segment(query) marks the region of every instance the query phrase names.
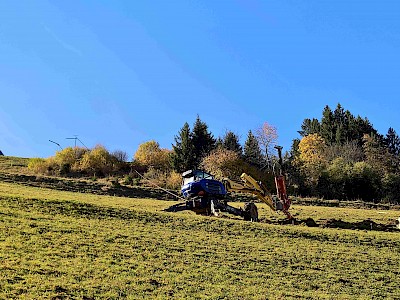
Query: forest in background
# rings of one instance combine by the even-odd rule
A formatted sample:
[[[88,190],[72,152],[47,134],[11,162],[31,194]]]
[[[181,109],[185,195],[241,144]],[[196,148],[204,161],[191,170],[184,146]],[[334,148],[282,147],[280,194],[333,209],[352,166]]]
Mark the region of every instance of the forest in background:
[[[174,189],[179,189],[181,181],[181,173],[190,169],[201,168],[211,173],[219,179],[225,177],[236,179],[244,172],[263,182],[270,190],[274,190],[274,174],[277,170],[278,157],[276,149],[278,137],[277,128],[266,122],[254,130],[249,130],[244,144],[240,144],[240,136],[228,129],[223,136],[215,137],[198,115],[191,129],[187,121],[176,135],[171,149],[162,149],[157,141],[153,140],[142,143],[134,154],[132,162],[128,162],[128,153],[119,150],[111,153],[100,144],[92,149],[77,147],[64,149],[47,159],[35,158],[30,161],[29,168],[36,173],[61,176],[90,176],[94,178],[108,176],[122,176],[125,184],[142,184],[149,181],[163,187]],[[361,200],[369,202],[399,203],[398,191],[400,187],[400,140],[395,130],[390,127],[386,134],[379,133],[367,118],[354,115],[339,104],[333,110],[327,105],[323,110],[320,118],[305,118],[299,130],[300,138],[295,139],[290,150],[285,152],[282,168],[287,178],[288,190],[290,195],[346,200]],[[137,176],[136,170],[144,176],[144,180]]]

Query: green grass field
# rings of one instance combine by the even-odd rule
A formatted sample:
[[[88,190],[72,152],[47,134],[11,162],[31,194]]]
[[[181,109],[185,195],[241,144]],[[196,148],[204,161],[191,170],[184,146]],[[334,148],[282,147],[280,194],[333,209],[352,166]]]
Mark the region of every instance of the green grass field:
[[[7,172],[15,173],[19,173],[21,172],[25,173],[29,170],[27,168],[29,160],[28,158],[24,158],[7,156],[0,156],[0,173]]]
[[[172,213],[163,211],[177,202],[147,199],[136,199],[75,193],[8,183],[0,183],[0,299],[228,299],[400,299],[400,233],[375,231],[335,229],[247,222],[226,217],[219,218],[196,215],[189,211]],[[292,212],[299,218],[313,217],[316,221],[332,218],[336,218],[354,222],[369,219],[379,222],[388,222],[400,216],[399,211],[385,211],[304,206],[294,206]],[[278,217],[262,205],[258,205],[261,220],[272,220]]]

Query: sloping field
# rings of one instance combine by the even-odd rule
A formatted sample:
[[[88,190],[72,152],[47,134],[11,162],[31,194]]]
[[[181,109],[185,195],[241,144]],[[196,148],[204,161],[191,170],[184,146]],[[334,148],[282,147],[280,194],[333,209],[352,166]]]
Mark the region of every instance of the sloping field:
[[[332,299],[400,299],[400,232],[365,231],[254,223],[226,218],[214,218],[199,216],[187,211],[168,213],[163,210],[178,202],[169,201],[115,197],[67,192],[0,182],[0,299],[167,299],[288,299],[293,298]],[[353,222],[370,218],[377,222],[386,222],[398,215],[398,211],[386,211],[347,209],[302,206],[294,207],[295,213],[303,218],[326,219],[333,215]],[[260,214],[264,221],[273,217],[267,208],[260,205]]]

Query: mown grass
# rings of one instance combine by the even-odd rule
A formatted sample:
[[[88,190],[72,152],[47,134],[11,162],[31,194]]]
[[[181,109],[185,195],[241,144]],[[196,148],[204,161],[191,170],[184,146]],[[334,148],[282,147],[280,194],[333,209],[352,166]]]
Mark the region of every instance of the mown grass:
[[[74,193],[29,187],[0,182],[0,299],[180,299],[293,299],[298,298],[323,299],[400,299],[400,237],[399,233],[313,228],[302,226],[281,226],[227,219],[199,216],[189,212],[169,213],[162,211],[176,202],[145,199],[133,199]],[[392,212],[374,215],[377,211],[354,210],[333,208],[327,211],[322,207],[293,207],[299,215],[325,218],[334,214],[345,216],[350,220],[365,219],[367,215],[384,221],[392,217]],[[260,214],[265,218],[272,213],[261,205]]]
[[[29,162],[29,158],[25,158],[8,156],[0,156],[0,172],[19,173],[23,172],[24,174],[28,171],[27,167]]]

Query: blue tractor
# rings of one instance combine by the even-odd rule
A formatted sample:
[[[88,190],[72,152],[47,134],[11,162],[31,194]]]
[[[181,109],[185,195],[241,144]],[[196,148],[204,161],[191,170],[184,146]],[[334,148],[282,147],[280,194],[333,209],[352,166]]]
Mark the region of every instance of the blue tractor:
[[[258,221],[258,214],[257,209],[254,203],[250,202],[245,205],[244,210],[241,208],[236,208],[227,204],[226,198],[227,192],[227,187],[231,186],[217,180],[211,175],[201,170],[188,170],[182,174],[183,180],[181,191],[186,201],[186,207],[198,213],[204,213],[217,216],[219,211],[224,211],[235,215],[244,217],[245,220]]]
[[[187,200],[186,202],[186,206],[191,209],[205,209],[209,208],[211,199],[222,199],[226,197],[227,192],[222,182],[215,180],[213,176],[201,170],[188,170],[182,174],[183,180],[181,191],[183,195]]]
[[[241,182],[225,178],[221,181],[216,180],[213,176],[201,170],[196,169],[187,171],[182,174],[183,180],[181,191],[186,201],[186,208],[190,209],[198,213],[204,213],[217,216],[219,211],[224,211],[235,215],[244,217],[245,220],[258,221],[258,213],[256,205],[252,202],[246,203],[243,209],[228,205],[226,198],[228,192],[245,193],[251,194],[269,206],[274,211],[281,211],[286,215],[289,220],[294,219],[288,211],[291,203],[286,193],[285,177],[281,174],[275,176],[275,180],[277,192],[277,197],[273,197],[261,182],[256,180],[248,174],[244,173],[240,176]]]

